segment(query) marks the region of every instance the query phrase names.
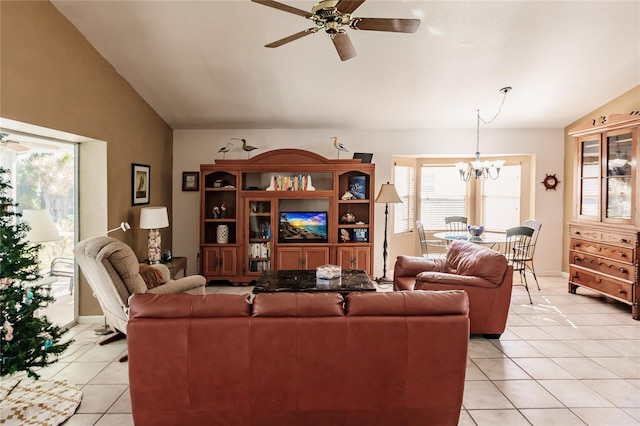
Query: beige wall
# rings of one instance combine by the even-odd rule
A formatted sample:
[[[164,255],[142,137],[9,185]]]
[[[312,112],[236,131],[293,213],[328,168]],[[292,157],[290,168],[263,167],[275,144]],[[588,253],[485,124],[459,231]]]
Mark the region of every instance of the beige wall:
[[[81,238],[94,234],[95,230],[113,228],[126,219],[132,226],[132,231],[113,235],[132,246],[139,257],[146,258],[146,231],[138,228],[140,206],[131,206],[131,162],[151,165],[151,205],[172,206],[172,130],[116,71],[50,3],[45,1],[0,1],[0,117],[79,135],[106,142],[106,188],[93,188],[93,182],[90,178],[94,170],[105,170],[105,164],[93,164],[81,169],[80,192],[106,191],[107,221],[89,231],[87,224],[105,217],[103,211],[96,212],[89,208],[80,208]],[[100,309],[83,280],[79,292],[79,315],[100,315]],[[162,232],[164,246],[171,247],[171,233],[169,229]]]
[[[592,120],[602,116],[608,116],[612,114],[627,114],[632,111],[640,111],[640,84],[632,89],[622,94],[599,108],[570,124],[565,129],[565,167],[564,180],[566,183],[564,203],[564,212],[563,221],[565,225],[563,235],[563,253],[568,253],[569,247],[568,223],[575,217],[576,205],[576,197],[574,181],[575,175],[575,166],[576,154],[575,139],[568,135],[569,130],[574,127],[581,124],[588,123]],[[569,268],[568,259],[568,255],[563,257],[563,271],[568,272]]]
[[[279,148],[296,148],[308,150],[330,158],[337,158],[330,138],[337,135],[350,152],[347,158],[354,152],[372,152],[376,170],[376,195],[381,184],[392,180],[393,156],[439,157],[452,156],[469,158],[475,150],[476,128],[465,129],[270,129],[174,130],[174,156],[173,207],[175,223],[172,227],[174,254],[189,257],[189,273],[195,273],[199,239],[198,227],[199,213],[199,193],[180,191],[182,171],[198,171],[201,163],[211,163],[222,156],[216,152],[232,138],[245,138],[252,145],[260,147],[252,155]],[[526,155],[532,157],[531,172],[533,185],[530,203],[532,217],[544,223],[536,253],[536,271],[541,274],[557,274],[561,271],[562,247],[562,215],[560,209],[563,199],[563,181],[556,191],[545,191],[542,181],[547,173],[562,177],[564,160],[562,151],[563,129],[492,129],[484,129],[481,135],[481,149],[483,156],[508,155]],[[415,234],[392,235],[390,231],[387,264],[387,277],[398,255],[419,253]],[[377,277],[383,272],[382,252],[384,221],[384,204],[376,204],[374,230],[374,272]],[[227,159],[247,159],[246,153],[237,142],[227,155]],[[390,205],[390,224],[393,219],[393,207]]]

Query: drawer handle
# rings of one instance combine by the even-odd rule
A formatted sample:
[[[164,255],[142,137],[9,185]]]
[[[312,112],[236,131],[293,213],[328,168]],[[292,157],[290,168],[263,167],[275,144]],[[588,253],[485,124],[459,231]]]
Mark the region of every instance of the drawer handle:
[[[601,279],[598,277],[596,277],[595,280],[596,283],[601,283]]]
[[[619,270],[622,273],[627,274],[629,272],[626,268],[620,267]]]
[[[620,289],[618,289],[617,292],[622,295],[623,294],[627,294],[627,291]]]
[[[576,249],[580,247],[580,244],[578,243],[574,243],[573,248]]]
[[[576,256],[574,256],[574,263],[579,263],[582,259],[580,257]]]
[[[578,279],[579,277],[578,272],[575,272],[572,277],[574,279]]]
[[[581,234],[580,231],[575,231],[575,233],[574,231],[575,235],[580,235]]]
[[[620,243],[623,243],[628,244],[629,242],[629,240],[624,238],[621,238],[620,241]]]
[[[621,252],[620,253],[620,257],[625,258],[627,257],[625,253]]]

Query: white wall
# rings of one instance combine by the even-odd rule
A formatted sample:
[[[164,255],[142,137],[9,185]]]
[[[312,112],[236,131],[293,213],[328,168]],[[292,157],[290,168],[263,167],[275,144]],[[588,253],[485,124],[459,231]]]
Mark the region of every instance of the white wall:
[[[252,152],[252,156],[274,149],[293,148],[308,150],[330,158],[336,158],[337,152],[333,146],[331,137],[336,136],[349,149],[350,153],[341,153],[341,158],[351,158],[352,152],[374,152],[373,161],[376,165],[376,194],[382,182],[391,181],[391,155],[415,155],[430,156],[457,155],[471,157],[475,151],[475,129],[375,130],[348,130],[312,129],[308,130],[252,129],[248,130],[174,130],[173,186],[172,249],[175,256],[189,256],[188,273],[196,273],[196,258],[199,248],[199,194],[195,192],[181,192],[182,171],[198,171],[200,164],[209,164],[223,157],[216,152],[232,138],[245,138],[249,144],[261,148]],[[543,223],[536,253],[536,269],[539,274],[554,274],[561,272],[562,254],[562,234],[566,226],[562,221],[563,191],[564,186],[561,181],[557,191],[546,191],[541,183],[547,173],[562,176],[564,170],[563,129],[481,129],[480,150],[483,155],[504,154],[535,154],[535,218]],[[384,205],[376,205],[374,268],[376,276],[382,275],[382,249],[384,222]],[[418,253],[398,252],[398,247],[414,247],[390,236],[387,266],[389,276],[397,255]],[[241,141],[230,141],[234,144],[226,159],[247,159],[247,153],[241,150]]]

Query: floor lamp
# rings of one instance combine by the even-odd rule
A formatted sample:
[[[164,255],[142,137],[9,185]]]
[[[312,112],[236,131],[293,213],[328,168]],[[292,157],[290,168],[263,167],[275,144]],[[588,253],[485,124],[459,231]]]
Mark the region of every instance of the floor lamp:
[[[388,218],[389,209],[388,208],[389,203],[402,203],[402,201],[398,195],[394,185],[388,182],[382,185],[378,194],[375,200],[376,203],[385,203],[385,224],[384,231],[383,254],[383,275],[378,279],[378,283],[390,283],[393,281],[386,277],[387,268],[386,267],[388,242],[387,240]]]

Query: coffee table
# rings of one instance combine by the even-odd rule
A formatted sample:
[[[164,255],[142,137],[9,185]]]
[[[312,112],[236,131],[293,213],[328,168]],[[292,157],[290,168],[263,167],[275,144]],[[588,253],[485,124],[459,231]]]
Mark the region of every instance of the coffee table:
[[[254,286],[253,293],[282,292],[337,292],[345,294],[350,292],[369,291],[376,291],[374,284],[364,270],[353,269],[351,270],[342,270],[340,280],[336,280],[328,285],[316,286],[316,270],[280,270],[264,271]]]

